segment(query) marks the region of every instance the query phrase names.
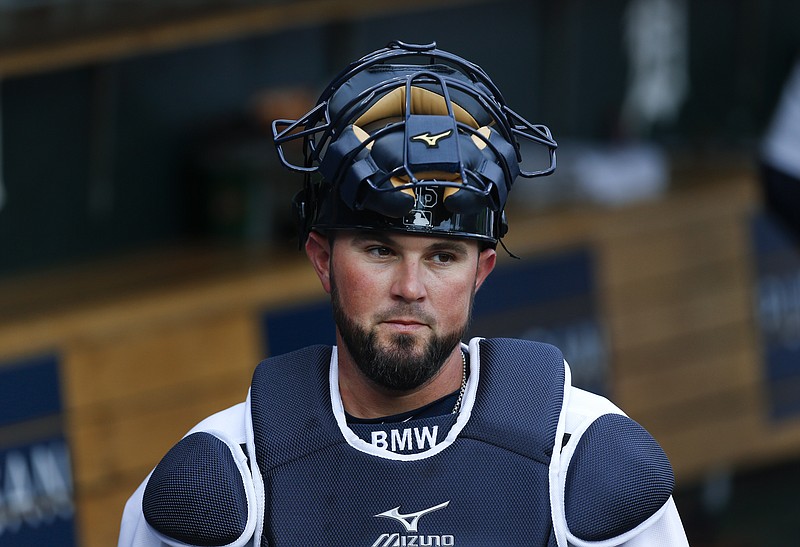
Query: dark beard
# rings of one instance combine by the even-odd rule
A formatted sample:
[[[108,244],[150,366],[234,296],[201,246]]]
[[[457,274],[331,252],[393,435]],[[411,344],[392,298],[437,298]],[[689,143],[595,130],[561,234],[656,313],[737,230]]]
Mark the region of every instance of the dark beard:
[[[347,317],[341,305],[335,283],[332,279],[332,305],[334,318],[344,343],[359,369],[372,382],[388,390],[395,391],[408,391],[418,388],[436,376],[453,350],[461,341],[468,328],[468,320],[460,328],[440,336],[434,335],[429,341],[421,354],[413,352],[416,340],[413,336],[402,334],[393,335],[390,348],[381,348],[377,343],[377,334],[375,330],[367,331]],[[471,317],[472,301],[468,316]]]

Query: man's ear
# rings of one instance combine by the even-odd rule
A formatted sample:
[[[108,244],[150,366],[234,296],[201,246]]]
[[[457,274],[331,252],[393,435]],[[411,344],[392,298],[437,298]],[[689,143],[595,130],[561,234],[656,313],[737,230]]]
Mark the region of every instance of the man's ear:
[[[331,270],[331,247],[329,239],[325,236],[313,231],[309,233],[305,246],[305,251],[326,292],[330,294],[331,288]]]
[[[491,248],[487,248],[479,253],[476,280],[475,291],[476,293],[485,280],[493,270],[495,266],[497,257],[495,249]]]

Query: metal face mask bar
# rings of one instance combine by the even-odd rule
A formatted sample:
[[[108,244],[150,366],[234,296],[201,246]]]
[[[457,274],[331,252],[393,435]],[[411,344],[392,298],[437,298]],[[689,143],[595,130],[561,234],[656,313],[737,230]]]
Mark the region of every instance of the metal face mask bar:
[[[511,187],[518,175],[528,178],[551,174],[555,168],[556,144],[547,126],[532,124],[508,108],[498,90],[481,68],[459,57],[436,48],[436,44],[416,45],[395,42],[354,62],[330,83],[314,108],[298,120],[274,120],[273,133],[280,160],[288,169],[305,174],[305,185],[294,201],[301,225],[303,241],[310,229],[373,229],[431,233],[480,239],[495,243],[505,234],[503,209]],[[520,138],[547,147],[550,164],[536,171],[520,170]],[[303,143],[303,165],[288,160],[283,146],[300,139]],[[415,59],[417,64],[397,64]]]

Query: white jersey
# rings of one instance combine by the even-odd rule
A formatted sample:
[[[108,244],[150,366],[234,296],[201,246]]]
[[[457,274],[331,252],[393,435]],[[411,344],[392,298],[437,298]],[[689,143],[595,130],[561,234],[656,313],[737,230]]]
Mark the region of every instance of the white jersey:
[[[800,179],[800,59],[798,59],[790,75],[785,84],[777,107],[762,144],[762,153],[763,161],[770,166],[797,179]]]
[[[560,451],[554,449],[549,468],[550,501],[555,539],[560,547],[610,547],[615,546],[638,547],[679,547],[689,545],[677,510],[672,497],[647,519],[633,529],[611,539],[599,541],[585,541],[571,533],[567,525],[564,498],[566,478],[570,462],[584,433],[600,416],[624,415],[621,410],[605,398],[571,386],[569,379],[569,367],[565,362],[566,377],[563,407],[558,421],[556,438],[563,447]],[[227,547],[257,547],[263,527],[263,485],[257,466],[252,467],[243,447],[247,447],[248,452],[254,453],[252,419],[249,396],[247,401],[220,412],[204,420],[186,434],[208,432],[225,442],[243,478],[249,513],[247,531]],[[142,503],[147,480],[145,480],[127,502],[122,519],[118,547],[140,547],[184,546],[188,545],[161,535],[148,524],[143,515]],[[475,399],[480,376],[480,351],[477,338],[470,343],[470,374],[461,409],[464,422],[468,419]],[[344,437],[354,437],[345,422],[338,386],[338,364],[334,347],[330,365],[330,384],[331,404]],[[354,438],[350,443],[360,441]]]

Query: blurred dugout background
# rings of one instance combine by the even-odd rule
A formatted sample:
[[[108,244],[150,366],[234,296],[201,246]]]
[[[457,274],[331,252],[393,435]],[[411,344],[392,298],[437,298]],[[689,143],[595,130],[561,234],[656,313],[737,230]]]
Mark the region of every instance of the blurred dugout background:
[[[558,173],[549,179],[518,182],[511,200],[509,246],[523,261],[502,257],[499,269],[476,300],[475,334],[519,336],[554,342],[563,348],[580,385],[609,395],[660,440],[676,467],[679,506],[693,546],[775,546],[796,544],[800,456],[800,261],[797,245],[764,209],[759,186],[759,144],[800,46],[800,4],[792,0],[610,0],[514,1],[442,0],[387,2],[315,0],[257,1],[0,0],[0,545],[103,546],[115,544],[123,502],[168,448],[200,418],[244,399],[252,369],[262,357],[314,341],[332,341],[332,328],[323,293],[296,247],[287,203],[301,182],[278,168],[266,127],[274,117],[296,117],[310,107],[322,85],[346,63],[394,39],[439,45],[478,63],[491,74],[513,108],[530,120],[549,125],[560,143]]]

